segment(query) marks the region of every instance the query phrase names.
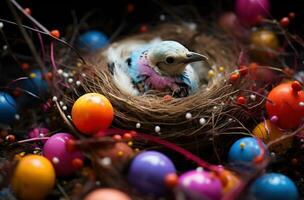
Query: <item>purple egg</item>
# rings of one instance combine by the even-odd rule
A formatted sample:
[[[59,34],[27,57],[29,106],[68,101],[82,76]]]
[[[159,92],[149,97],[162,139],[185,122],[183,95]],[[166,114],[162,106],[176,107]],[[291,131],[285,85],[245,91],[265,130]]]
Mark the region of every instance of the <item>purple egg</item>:
[[[156,151],[146,151],[137,155],[132,162],[129,169],[128,178],[129,183],[136,189],[141,193],[150,194],[156,196],[160,196],[164,194],[166,190],[165,179],[166,175],[171,173],[175,173],[176,171],[175,167],[172,162],[168,157],[163,154]]]
[[[45,128],[35,128],[31,130],[28,134],[29,138],[39,138],[44,137],[49,133],[49,129]],[[45,143],[47,141],[45,140],[41,140],[41,142]]]
[[[74,138],[73,136],[67,133],[57,133],[50,137],[45,144],[43,148],[43,155],[51,161],[55,169],[56,173],[56,175],[61,176],[66,176],[70,175],[75,172],[77,168],[73,166],[73,160],[77,158],[83,160],[84,156],[78,151],[69,152],[66,148],[66,145],[67,141]]]
[[[211,200],[217,200],[221,199],[223,189],[222,186],[220,179],[218,178],[213,174],[209,172],[192,170],[183,174],[179,177],[178,186],[181,191],[186,195],[187,199],[196,200],[206,199]]]
[[[269,1],[267,0],[236,0],[235,6],[235,10],[237,15],[239,18],[239,19],[243,25],[250,26],[254,25],[258,22],[259,16],[267,16],[269,12],[270,6]]]

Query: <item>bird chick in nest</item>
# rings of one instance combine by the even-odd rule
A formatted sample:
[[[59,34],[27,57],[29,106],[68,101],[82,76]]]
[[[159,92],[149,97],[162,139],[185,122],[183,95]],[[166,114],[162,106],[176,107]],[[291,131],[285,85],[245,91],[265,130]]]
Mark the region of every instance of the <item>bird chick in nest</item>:
[[[121,44],[112,45],[105,53],[108,60],[108,66],[113,75],[113,79],[118,88],[123,91],[132,95],[141,95],[151,91],[156,91],[162,94],[168,94],[177,97],[185,97],[196,91],[198,88],[198,76],[191,65],[194,62],[201,61],[205,61],[208,59],[206,56],[190,51],[181,44],[175,41],[161,41],[160,39],[156,39],[150,42],[138,41],[128,41]]]

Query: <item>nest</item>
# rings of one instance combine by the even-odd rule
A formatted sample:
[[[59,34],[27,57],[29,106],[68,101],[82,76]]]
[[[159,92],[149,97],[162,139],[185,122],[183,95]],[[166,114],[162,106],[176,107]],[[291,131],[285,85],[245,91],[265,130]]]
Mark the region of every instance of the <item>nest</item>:
[[[244,108],[234,103],[232,97],[238,93],[242,87],[247,86],[241,81],[236,84],[231,84],[227,78],[235,69],[237,63],[240,50],[240,43],[218,30],[209,35],[205,32],[191,30],[186,25],[166,24],[158,26],[153,30],[148,33],[142,33],[125,38],[130,39],[134,38],[139,39],[150,40],[156,37],[166,40],[174,40],[181,43],[191,50],[209,56],[211,64],[215,73],[215,78],[209,80],[208,85],[202,85],[199,91],[192,95],[182,98],[176,98],[169,100],[161,96],[153,94],[148,94],[140,96],[132,96],[119,89],[114,83],[111,72],[109,72],[106,58],[101,55],[105,49],[96,54],[87,56],[88,64],[83,66],[82,71],[87,74],[84,78],[82,87],[86,93],[95,92],[105,95],[111,102],[115,111],[115,116],[113,126],[119,128],[129,130],[135,130],[137,125],[137,131],[152,134],[157,134],[161,137],[186,147],[191,147],[194,139],[197,141],[209,141],[214,136],[233,132],[246,133],[244,126],[242,126],[242,122],[248,118],[248,112],[244,112]],[[225,66],[225,73],[219,73],[218,66]],[[156,133],[154,127],[159,126],[160,132]],[[69,95],[70,103],[73,103],[76,97],[71,99]],[[116,41],[117,43],[125,41],[123,40]],[[81,95],[80,91],[76,96]],[[179,142],[181,137],[182,143]]]

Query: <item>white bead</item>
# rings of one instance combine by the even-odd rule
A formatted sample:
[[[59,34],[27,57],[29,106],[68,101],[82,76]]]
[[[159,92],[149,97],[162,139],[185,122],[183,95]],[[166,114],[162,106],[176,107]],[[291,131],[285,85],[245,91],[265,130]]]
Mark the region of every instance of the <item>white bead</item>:
[[[196,170],[198,172],[203,172],[205,170],[201,167],[197,167]]]
[[[71,116],[72,115],[67,115],[67,118],[72,119]]]
[[[304,102],[300,101],[302,102],[299,102],[299,106],[303,107],[304,106]]]
[[[69,83],[72,83],[73,81],[72,77],[71,79],[70,77],[68,80]]]
[[[20,119],[20,115],[18,114],[16,114],[15,117],[16,120],[19,120]]]
[[[61,161],[56,157],[53,157],[52,160],[53,164],[57,164]]]
[[[136,127],[138,130],[141,126],[141,124],[140,123],[136,123]]]
[[[191,119],[192,118],[192,114],[190,113],[186,113],[185,117],[187,118],[185,119]]]
[[[86,77],[86,74],[84,73],[81,74],[82,77]]]
[[[61,101],[59,102],[60,106],[63,106],[63,101]]]
[[[7,50],[8,48],[8,46],[7,45],[3,45],[3,50]]]
[[[214,106],[213,109],[216,110],[219,108],[216,106]]]
[[[69,74],[65,72],[63,72],[63,76],[66,78],[69,77]]]
[[[160,20],[163,21],[166,19],[166,16],[163,14],[160,15]]]
[[[159,126],[155,126],[155,132],[158,133],[160,132],[161,128]]]
[[[100,164],[103,166],[109,166],[110,165],[112,161],[111,162],[111,158],[107,157],[103,157],[105,158],[101,159]]]
[[[62,106],[62,108],[65,112],[67,110],[67,106]]]
[[[62,69],[58,69],[57,72],[57,73],[61,75],[62,73],[63,75],[63,70]]]
[[[52,101],[54,101],[54,102],[58,100],[59,99],[55,96],[53,96]]]
[[[0,23],[0,28],[1,30],[4,26],[4,25],[1,21]]]
[[[76,85],[78,86],[82,83],[79,81],[80,80],[76,81]]]
[[[206,119],[204,118],[200,118],[199,122],[202,126],[203,125],[206,123]]]
[[[256,100],[256,95],[252,94],[251,93],[250,98],[253,102],[254,101]]]

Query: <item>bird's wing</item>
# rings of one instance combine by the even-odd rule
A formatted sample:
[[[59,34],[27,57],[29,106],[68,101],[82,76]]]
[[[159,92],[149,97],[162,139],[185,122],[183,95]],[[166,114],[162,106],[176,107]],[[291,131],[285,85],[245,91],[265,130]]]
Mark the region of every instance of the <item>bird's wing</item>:
[[[111,69],[113,76],[113,80],[117,87],[122,91],[127,93],[131,95],[137,95],[139,94],[138,90],[134,87],[133,82],[133,81],[130,76],[129,71],[129,65],[128,63],[131,56],[132,52],[136,52],[137,50],[142,48],[147,45],[155,43],[160,41],[159,37],[154,39],[150,41],[138,40],[125,40],[120,42],[114,43],[106,50],[102,53],[107,59],[108,64],[113,69]]]
[[[185,71],[182,75],[182,79],[184,83],[185,82],[189,87],[190,85],[191,90],[189,91],[194,92],[198,89],[199,79],[197,74],[194,70],[190,64],[188,64],[185,69]]]

